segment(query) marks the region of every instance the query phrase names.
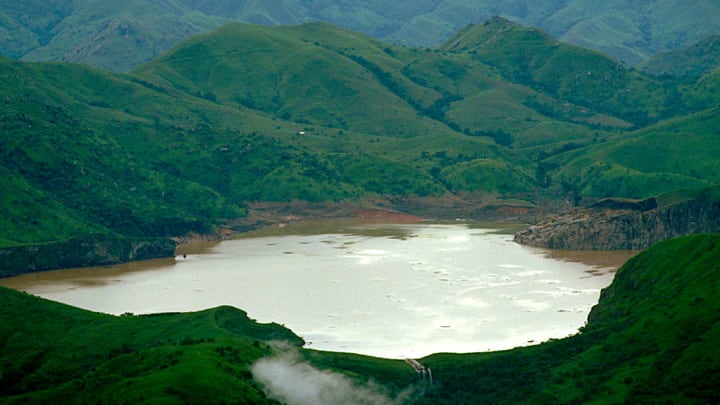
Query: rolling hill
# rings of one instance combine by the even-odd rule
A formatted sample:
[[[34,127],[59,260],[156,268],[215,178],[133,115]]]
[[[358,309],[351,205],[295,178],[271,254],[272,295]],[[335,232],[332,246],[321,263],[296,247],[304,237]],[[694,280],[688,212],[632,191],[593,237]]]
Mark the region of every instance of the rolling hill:
[[[0,114],[3,198],[2,247],[61,242],[97,233],[114,238],[175,237],[194,232],[206,233],[246,215],[251,201],[378,202],[397,207],[412,199],[453,200],[456,207],[513,204],[534,208],[563,198],[644,197],[680,188],[717,184],[715,127],[706,123],[715,120],[716,75],[710,74],[688,84],[642,75],[594,52],[559,43],[541,32],[499,18],[482,25],[469,27],[437,50],[392,46],[368,36],[321,23],[274,27],[233,23],[180,44],[162,56],[126,74],[115,74],[82,65],[55,63],[23,63],[0,58],[0,94],[5,105]]]
[[[720,67],[720,35],[712,35],[702,40],[685,48],[658,53],[638,66],[638,69],[654,75],[666,75],[683,78],[700,76],[710,72]]]
[[[564,184],[567,189],[571,189],[583,196],[603,198],[620,195],[633,198],[649,198],[667,190],[697,187],[707,187],[718,182],[717,174],[720,162],[714,157],[704,154],[704,150],[718,150],[717,124],[720,110],[716,107],[687,116],[670,120],[630,133],[624,138],[558,155],[543,162],[546,166],[555,168],[554,179]]]

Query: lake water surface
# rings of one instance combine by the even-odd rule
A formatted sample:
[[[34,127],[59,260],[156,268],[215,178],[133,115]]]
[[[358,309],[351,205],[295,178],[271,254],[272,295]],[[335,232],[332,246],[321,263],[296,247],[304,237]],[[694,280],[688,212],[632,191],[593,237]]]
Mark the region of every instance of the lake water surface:
[[[0,280],[0,284],[49,299],[100,312],[116,314],[131,312],[136,314],[200,310],[226,304],[246,310],[257,321],[282,323],[306,340],[310,348],[358,353],[390,358],[418,358],[436,352],[474,352],[512,348],[572,334],[583,325],[602,288],[611,283],[614,269],[630,257],[632,252],[560,252],[522,246],[512,242],[512,236],[462,224],[442,225],[396,225],[323,222],[320,231],[295,230],[258,233],[251,236],[219,243],[182,247],[176,259],[155,260],[109,267],[47,272]]]

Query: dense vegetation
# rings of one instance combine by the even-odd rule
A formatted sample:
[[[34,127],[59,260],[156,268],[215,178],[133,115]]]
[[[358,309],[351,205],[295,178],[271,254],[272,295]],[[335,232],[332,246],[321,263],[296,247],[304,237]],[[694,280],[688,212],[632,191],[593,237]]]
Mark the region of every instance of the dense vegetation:
[[[438,50],[397,47],[322,23],[273,28],[235,23],[185,42],[159,58],[124,75],[112,74],[81,65],[29,63],[0,59],[0,92],[4,108],[0,110],[2,206],[0,245],[7,246],[58,241],[89,234],[162,237],[209,231],[226,220],[245,216],[248,201],[336,201],[366,199],[481,195],[485,201],[502,200],[525,207],[549,200],[618,197],[644,198],[676,189],[718,184],[717,101],[720,74],[712,73],[684,82],[642,75],[592,51],[559,43],[541,32],[499,19],[465,29]]]
[[[230,307],[222,307],[191,314],[139,316],[126,315],[118,317],[92,313],[1,288],[2,309],[0,334],[3,344],[0,350],[0,402],[28,401],[36,403],[58,402],[87,403],[93,402],[152,403],[200,403],[209,398],[242,403],[258,403],[269,402],[252,379],[248,369],[256,359],[271,353],[267,342],[282,339],[298,345],[303,342],[290,331],[274,324],[258,324],[247,318],[244,312]]]
[[[587,323],[576,336],[503,352],[476,354],[436,354],[420,360],[433,371],[433,383],[418,378],[409,366],[398,360],[385,360],[355,355],[302,350],[301,357],[318,369],[329,369],[344,373],[357,383],[375,382],[389,398],[403,398],[412,403],[577,403],[656,402],[713,403],[718,402],[720,351],[716,343],[720,332],[720,235],[700,235],[662,242],[630,260],[619,271],[611,286],[604,290]],[[265,399],[263,388],[252,378],[251,365],[274,351],[267,342],[285,339],[297,347],[303,342],[281,326],[252,323],[240,310],[222,307],[196,313],[143,316],[111,316],[92,313],[0,288],[0,317],[4,320],[0,325],[0,402],[44,403],[71,398],[78,403],[99,402],[206,403],[211,398],[213,402],[262,403]]]
[[[694,0],[690,2],[606,0],[600,4],[591,0],[538,0],[530,2],[523,0],[486,1],[466,0],[395,1],[303,0],[247,1],[201,0],[132,0],[117,2],[102,0],[57,0],[50,2],[39,0],[1,0],[0,8],[0,54],[29,61],[61,61],[86,63],[114,71],[126,71],[157,56],[183,40],[197,34],[206,32],[233,20],[263,25],[296,24],[312,21],[326,21],[345,28],[365,33],[392,43],[416,46],[437,46],[467,25],[480,23],[494,16],[502,16],[525,25],[541,28],[561,40],[608,54],[630,65],[634,65],[661,51],[682,48],[713,34],[720,34],[719,5],[714,0]]]

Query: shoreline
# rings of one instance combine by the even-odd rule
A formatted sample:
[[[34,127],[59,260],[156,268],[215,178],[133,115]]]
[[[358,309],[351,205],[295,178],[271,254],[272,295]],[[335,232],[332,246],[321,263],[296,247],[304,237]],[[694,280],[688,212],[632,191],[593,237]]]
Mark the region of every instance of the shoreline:
[[[191,232],[184,235],[162,238],[144,238],[148,241],[163,240],[176,245],[171,255],[170,249],[156,249],[150,254],[111,254],[112,249],[97,245],[73,247],[74,255],[46,255],[41,266],[35,264],[29,254],[50,244],[47,243],[0,248],[0,251],[27,251],[27,259],[8,261],[8,255],[4,255],[0,268],[0,278],[32,273],[43,270],[58,270],[87,267],[95,265],[131,263],[139,260],[177,257],[179,246],[218,242],[236,237],[241,234],[272,226],[284,227],[301,221],[339,219],[346,218],[388,223],[418,223],[426,221],[461,221],[469,223],[494,222],[535,223],[552,208],[517,206],[490,196],[450,196],[429,198],[410,197],[365,199],[360,201],[318,202],[297,201],[283,202],[248,202],[248,216],[217,223],[215,231],[208,233]],[[119,237],[118,240],[139,240],[143,238]],[[58,241],[53,244],[68,243],[68,241]],[[89,262],[86,257],[94,257]],[[132,251],[139,250],[133,246]]]

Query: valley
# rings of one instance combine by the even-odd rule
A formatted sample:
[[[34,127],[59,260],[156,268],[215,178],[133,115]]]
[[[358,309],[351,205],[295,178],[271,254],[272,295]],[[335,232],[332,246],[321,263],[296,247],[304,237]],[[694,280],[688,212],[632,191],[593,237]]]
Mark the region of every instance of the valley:
[[[270,403],[290,399],[274,391],[255,366],[279,358],[306,371],[326,373],[355,388],[377,387],[387,403],[439,403],[716,402],[720,359],[715,343],[718,331],[718,188],[720,181],[720,71],[700,57],[687,71],[667,69],[674,56],[665,54],[647,62],[659,75],[651,75],[596,51],[559,41],[545,32],[500,16],[447,34],[447,41],[431,48],[397,44],[323,22],[270,26],[213,20],[192,13],[193,28],[177,26],[185,39],[144,54],[145,60],[108,70],[86,64],[0,60],[0,277],[78,266],[103,266],[142,259],[174,257],[176,244],[196,240],[219,240],[269,225],[288,226],[308,219],[368,217],[388,221],[511,221],[521,243],[568,249],[647,249],[622,266],[577,334],[513,350],[468,354],[437,353],[417,360],[434,373],[431,385],[404,361],[311,350],[300,337],[282,325],[257,323],[242,310],[223,306],[196,312],[115,316],[89,312],[0,287],[0,403],[42,403],[69,396],[80,402],[136,402],[200,403],[209,396],[220,402]],[[81,2],[67,2],[48,25],[61,24]],[[152,6],[175,11],[181,2],[162,1]],[[134,28],[121,22],[108,25],[110,31]],[[287,18],[305,18],[286,6]],[[15,8],[3,8],[2,22]],[[213,9],[213,2],[203,2],[205,13]]]
[[[195,38],[127,74],[114,74],[81,65],[19,62],[0,59],[4,108],[1,113],[3,190],[2,246],[9,247],[59,242],[89,234],[104,234],[119,242],[125,238],[177,238],[189,234],[210,234],[243,222],[255,201],[289,205],[296,200],[322,205],[329,201],[354,207],[404,210],[430,218],[509,219],[536,221],[542,215],[609,197],[649,198],[662,193],[715,185],[718,181],[717,136],[716,73],[705,74],[692,83],[643,75],[592,51],[563,44],[534,29],[499,18],[466,29],[437,50],[393,46],[323,23],[273,28],[235,23]]]

